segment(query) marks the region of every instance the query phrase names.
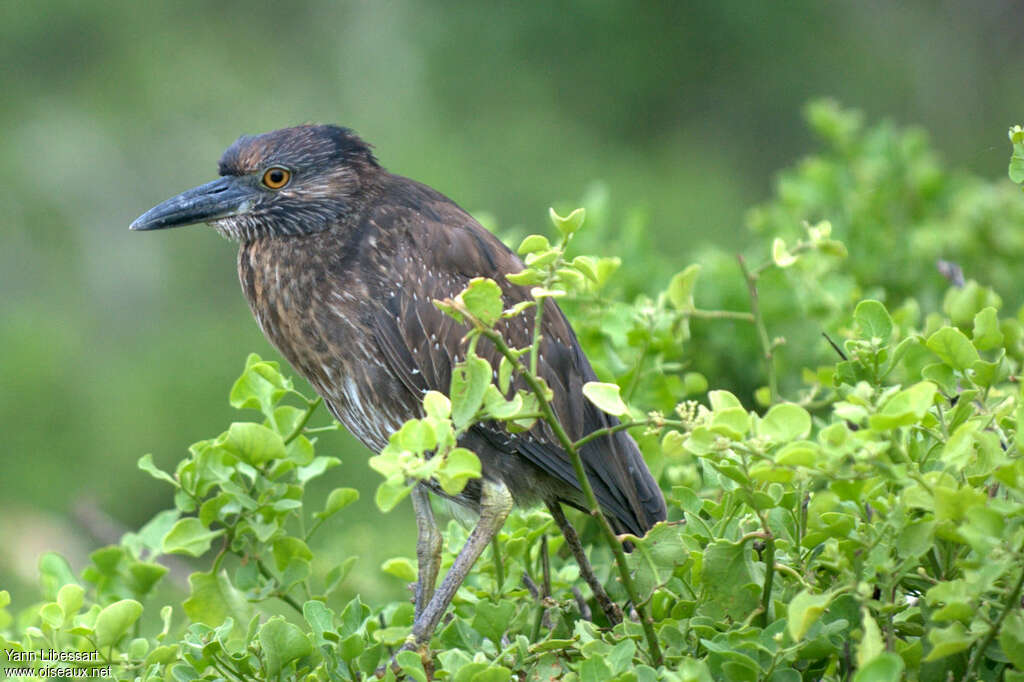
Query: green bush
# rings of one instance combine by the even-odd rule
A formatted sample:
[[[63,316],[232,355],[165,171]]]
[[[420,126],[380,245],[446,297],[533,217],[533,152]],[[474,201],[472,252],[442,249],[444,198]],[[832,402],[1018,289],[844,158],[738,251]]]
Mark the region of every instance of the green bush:
[[[586,385],[585,396],[632,428],[669,495],[670,521],[656,526],[627,556],[599,515],[591,557],[599,576],[631,616],[613,628],[580,590],[579,573],[545,511],[517,509],[458,594],[426,657],[407,650],[396,659],[408,679],[751,680],[1024,680],[1024,446],[1015,438],[1024,410],[1017,379],[1024,356],[1024,313],[1007,309],[1024,221],[1024,202],[1009,184],[967,180],[941,170],[919,133],[884,126],[864,130],[857,115],[818,103],[809,116],[831,150],[781,177],[779,197],[751,214],[759,241],[727,277],[724,255],[714,253],[676,274],[658,295],[624,303],[608,298],[618,260],[566,255],[584,212],[552,217],[558,237],[529,236],[519,245],[528,267],[516,280],[534,286],[534,297],[567,297],[603,380]],[[325,566],[308,541],[343,520],[357,491],[338,487],[321,500],[307,501],[306,485],[340,462],[316,453],[316,434],[335,425],[311,426],[320,401],[300,394],[275,364],[252,355],[230,393],[231,405],[253,417],[199,443],[169,472],[142,456],[139,468],[172,487],[175,504],[119,544],[97,550],[78,576],[57,553],[40,558],[40,600],[12,615],[7,592],[0,592],[0,639],[8,670],[23,664],[41,677],[87,672],[140,680],[365,679],[386,663],[409,634],[414,607],[407,601],[374,606],[337,596],[356,557]],[[384,475],[375,500],[389,510],[418,478],[433,477],[452,492],[480,473],[476,456],[455,445],[459,434],[476,421],[499,420],[521,430],[544,418],[557,431],[544,386],[531,369],[538,346],[508,348],[492,326],[503,316],[534,315],[534,302],[505,311],[495,283],[482,279],[438,306],[467,326],[468,353],[454,374],[450,396],[425,395],[423,418],[407,422],[371,464]],[[688,355],[709,353],[690,329],[739,324],[751,331],[717,343],[747,368],[739,383],[755,387],[759,411],[687,366]],[[157,560],[168,553],[202,558],[179,609],[163,584],[167,569]],[[1014,127],[1011,180],[1024,182],[1024,132]],[[505,359],[494,369],[474,353],[480,337],[496,343]],[[398,556],[380,569],[407,581],[415,580],[415,563]],[[446,530],[446,566],[468,534],[454,521]],[[935,277],[935,257],[957,262],[968,279]],[[560,434],[570,455],[580,445]]]

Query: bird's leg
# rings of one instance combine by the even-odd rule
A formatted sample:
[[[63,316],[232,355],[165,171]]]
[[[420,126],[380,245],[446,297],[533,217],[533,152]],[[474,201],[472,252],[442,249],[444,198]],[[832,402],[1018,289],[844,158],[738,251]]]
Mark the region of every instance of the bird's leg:
[[[562,533],[580,568],[581,575],[590,587],[597,601],[603,610],[611,625],[615,625],[621,622],[623,617],[621,609],[608,596],[603,586],[597,578],[587,558],[577,533],[574,528],[565,516],[560,504],[556,502],[548,502],[547,505],[552,516]]]
[[[507,487],[501,482],[483,479],[481,483],[480,518],[449,571],[423,611],[419,612],[414,621],[411,638],[402,649],[417,648],[429,642],[430,638],[460,586],[476,561],[502,527],[513,506],[513,499]]]
[[[416,485],[411,494],[418,532],[417,548],[418,576],[415,591],[415,600],[414,621],[418,620],[433,596],[441,562],[442,538],[435,520],[426,486],[421,483]]]

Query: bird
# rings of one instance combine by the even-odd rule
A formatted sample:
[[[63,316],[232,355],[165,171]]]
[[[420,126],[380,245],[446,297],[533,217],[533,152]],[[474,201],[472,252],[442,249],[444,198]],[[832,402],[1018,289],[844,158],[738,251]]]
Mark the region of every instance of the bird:
[[[241,287],[257,323],[268,340],[321,397],[334,417],[371,451],[380,452],[406,420],[422,417],[422,398],[429,391],[448,392],[455,363],[465,356],[465,327],[438,309],[433,302],[456,296],[473,278],[489,277],[499,285],[506,305],[532,300],[530,290],[505,279],[525,267],[519,257],[452,200],[425,184],[386,171],[369,145],[348,127],[308,124],[238,138],[219,158],[219,178],[174,196],[143,213],[129,229],[147,231],[204,223],[238,244],[237,268]],[[527,432],[511,433],[498,423],[474,424],[458,442],[478,454],[482,477],[470,480],[462,492],[449,497],[434,480],[416,484],[411,494],[418,530],[414,620],[407,648],[425,646],[473,564],[497,534],[514,505],[547,504],[603,607],[609,603],[561,509],[563,504],[586,511],[588,507],[570,460],[549,426],[539,421]],[[580,453],[598,503],[616,532],[642,536],[666,515],[665,499],[633,438],[623,429],[582,445]],[[550,297],[544,303],[537,371],[552,390],[552,409],[573,441],[620,422],[584,398],[582,386],[597,378],[563,312]],[[430,492],[445,496],[477,513],[479,521],[438,587],[442,539],[430,504]],[[527,347],[532,341],[533,321],[522,317],[503,320],[495,326],[511,347]],[[481,341],[476,352],[497,367],[499,357],[493,345]]]

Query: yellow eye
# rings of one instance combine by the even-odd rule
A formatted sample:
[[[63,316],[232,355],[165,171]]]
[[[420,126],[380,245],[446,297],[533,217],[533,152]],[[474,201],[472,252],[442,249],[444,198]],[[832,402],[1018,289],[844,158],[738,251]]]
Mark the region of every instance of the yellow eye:
[[[291,178],[291,172],[285,168],[279,167],[272,167],[265,171],[262,177],[262,184],[271,189],[280,189],[287,185]]]

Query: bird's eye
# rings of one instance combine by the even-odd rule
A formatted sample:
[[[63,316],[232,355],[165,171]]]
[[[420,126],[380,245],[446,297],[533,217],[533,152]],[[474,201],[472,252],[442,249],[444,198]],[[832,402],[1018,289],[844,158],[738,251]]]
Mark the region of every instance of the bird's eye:
[[[262,184],[271,189],[281,189],[289,183],[292,175],[289,170],[281,167],[272,167],[265,171],[262,177]]]

